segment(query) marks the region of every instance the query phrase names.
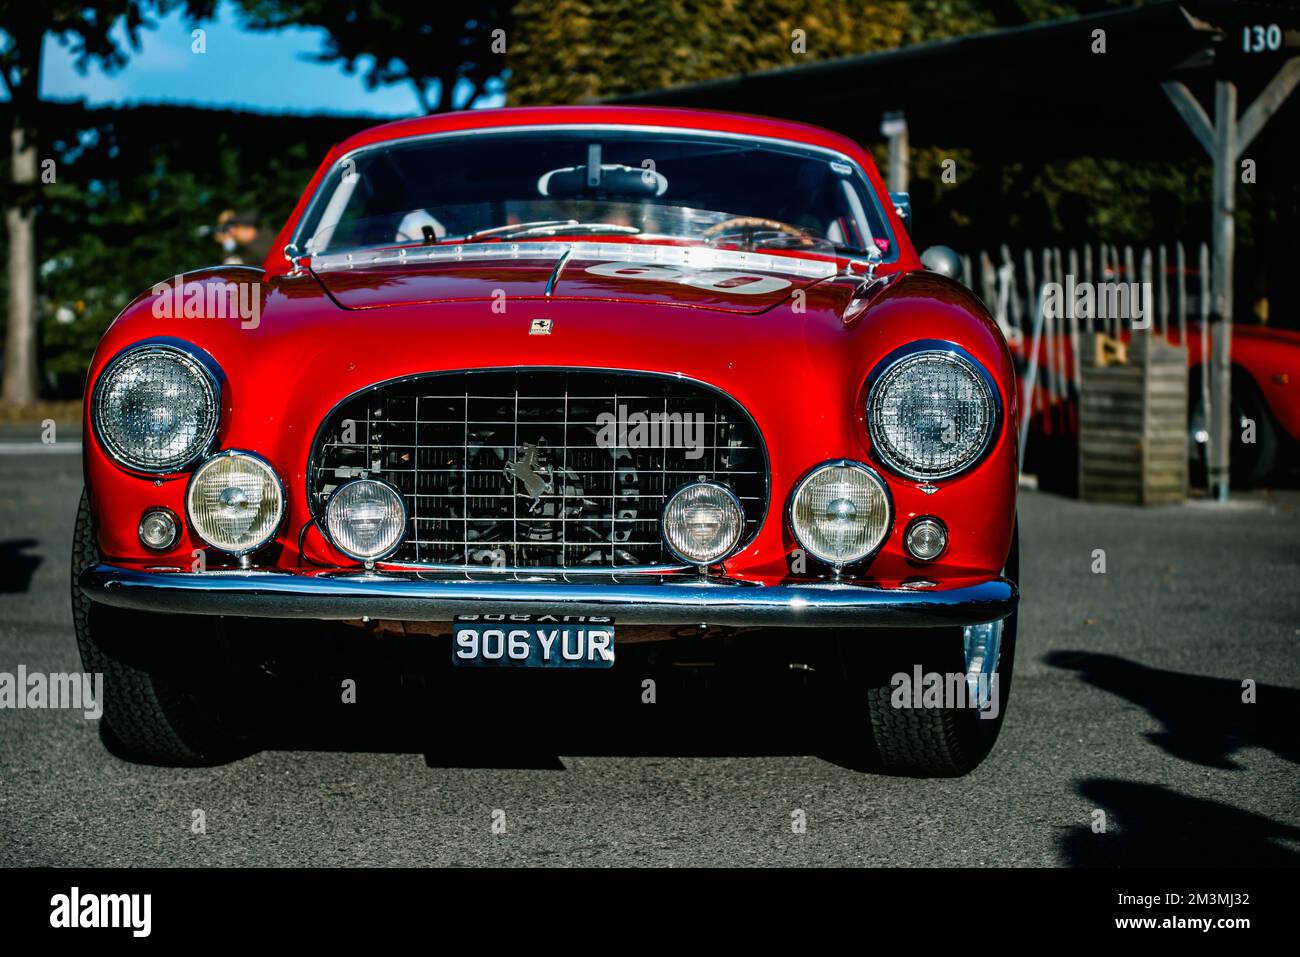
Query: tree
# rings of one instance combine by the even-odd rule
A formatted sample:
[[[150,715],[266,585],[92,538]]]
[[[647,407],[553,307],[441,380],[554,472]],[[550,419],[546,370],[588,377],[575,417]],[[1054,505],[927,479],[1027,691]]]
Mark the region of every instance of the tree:
[[[323,50],[315,57],[321,62],[340,62],[349,74],[357,71],[363,60],[370,60],[361,71],[368,88],[395,83],[410,83],[424,112],[445,112],[471,104],[501,72],[506,51],[508,2],[469,0],[462,2],[430,2],[426,0],[239,0],[247,27],[257,30],[275,30],[291,26],[321,27],[327,34]],[[453,97],[458,85],[470,92],[459,105]]]
[[[868,3],[846,3],[842,0],[719,0],[705,4],[684,0],[647,3],[642,0],[519,0],[514,7],[514,29],[507,61],[510,71],[508,98],[512,104],[553,104],[578,102],[728,76],[899,46],[905,39],[909,5],[901,0],[874,0]]]
[[[83,69],[96,61],[107,70],[121,69],[128,59],[114,29],[121,27],[131,49],[138,49],[141,29],[152,25],[147,17],[183,7],[192,20],[210,17],[217,0],[100,0],[96,2],[69,2],[65,0],[0,0],[0,76],[11,103],[10,169],[4,206],[8,239],[8,304],[4,360],[3,399],[21,404],[37,398],[36,214],[39,204],[39,88],[44,40],[49,35],[72,50],[78,68]]]

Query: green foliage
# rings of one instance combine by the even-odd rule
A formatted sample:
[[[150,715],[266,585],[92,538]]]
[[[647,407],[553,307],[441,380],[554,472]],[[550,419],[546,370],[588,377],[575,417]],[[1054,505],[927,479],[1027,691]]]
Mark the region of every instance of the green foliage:
[[[89,111],[63,105],[47,114],[47,146],[56,163],[56,181],[40,185],[38,215],[39,322],[44,378],[48,392],[61,396],[79,395],[89,357],[107,325],[135,296],[179,273],[220,263],[224,255],[211,230],[223,209],[258,213],[262,228],[273,235],[282,225],[330,143],[367,124],[367,120],[315,120],[166,107]]]
[[[851,4],[838,0],[705,0],[663,0],[657,4],[638,0],[520,0],[514,6],[514,25],[506,61],[511,73],[506,96],[512,105],[572,103],[808,62],[898,46],[904,39],[908,4],[895,0]],[[795,52],[800,37],[794,31],[801,31],[806,53]]]
[[[410,83],[425,112],[442,112],[468,105],[501,74],[505,36],[493,37],[494,30],[506,28],[509,4],[492,0],[457,0],[453,2],[429,2],[422,0],[238,0],[245,24],[256,30],[274,30],[286,27],[320,27],[326,31],[325,44],[317,59],[322,62],[340,62],[349,74],[359,70],[368,88],[395,83]],[[454,102],[451,93],[459,84],[468,88],[469,94],[462,102]]]

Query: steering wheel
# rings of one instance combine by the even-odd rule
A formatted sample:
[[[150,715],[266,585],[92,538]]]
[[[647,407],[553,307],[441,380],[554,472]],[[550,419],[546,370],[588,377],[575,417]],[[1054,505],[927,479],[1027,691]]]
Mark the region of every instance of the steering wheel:
[[[782,246],[810,245],[816,242],[813,236],[805,230],[779,221],[759,217],[741,216],[728,219],[706,228],[701,235],[712,244],[729,240],[741,245],[751,245],[760,232],[775,232],[796,241],[781,243]]]

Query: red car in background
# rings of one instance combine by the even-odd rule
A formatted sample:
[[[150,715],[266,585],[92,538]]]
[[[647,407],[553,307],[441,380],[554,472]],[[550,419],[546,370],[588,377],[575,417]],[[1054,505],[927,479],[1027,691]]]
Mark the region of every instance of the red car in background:
[[[906,774],[962,774],[983,760],[1002,726],[1010,684],[1017,624],[1017,400],[1011,354],[979,298],[957,282],[924,269],[867,153],[849,139],[797,123],[687,110],[590,107],[484,110],[393,123],[354,136],[327,155],[261,268],[218,266],[161,283],[132,302],[106,333],[89,368],[83,496],[73,558],[76,630],[87,669],[106,674],[106,730],[128,756],[167,764],[214,762],[257,746],[257,732],[234,731],[224,711],[239,700],[223,638],[262,618],[349,622],[359,640],[375,633],[441,643],[452,667],[617,669],[623,644],[695,633],[738,642],[755,629],[780,629],[790,663],[810,662],[843,716],[842,729],[865,761]],[[138,635],[166,633],[165,654],[143,654]]]
[[[1233,486],[1249,488],[1265,482],[1282,467],[1300,458],[1300,331],[1238,322],[1232,326],[1231,474]],[[1027,466],[1036,459],[1039,470],[1069,469],[1072,482],[1077,452],[1079,358],[1074,355],[1074,335],[1048,331],[1041,338],[1034,392],[1026,414],[1032,422]],[[1205,485],[1208,433],[1205,413],[1210,336],[1199,321],[1186,322],[1186,353],[1188,365],[1188,448],[1191,482]],[[1158,335],[1177,347],[1183,344],[1183,330],[1173,321],[1166,328],[1134,333],[1126,319],[1119,330],[1105,319],[1079,321],[1080,349],[1092,348],[1091,335],[1107,331],[1126,345],[1133,335]],[[1023,381],[1032,349],[1029,336],[1015,328],[1008,333],[1010,347]],[[1069,446],[1065,453],[1057,439]]]

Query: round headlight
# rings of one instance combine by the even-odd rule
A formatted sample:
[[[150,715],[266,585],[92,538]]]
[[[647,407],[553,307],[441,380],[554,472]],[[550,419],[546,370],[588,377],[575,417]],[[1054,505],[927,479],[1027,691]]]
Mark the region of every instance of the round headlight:
[[[349,482],[335,491],[326,507],[326,523],[331,541],[341,551],[350,557],[364,561],[374,561],[391,555],[399,546],[406,532],[407,517],[404,502],[396,489],[380,481],[362,479]]]
[[[916,479],[937,479],[953,476],[976,462],[990,442],[997,420],[997,407],[992,385],[974,364],[951,351],[936,350],[913,353],[893,363],[873,383],[867,401],[867,422],[873,448],[883,461],[900,474]]]
[[[128,467],[147,472],[172,472],[191,463],[209,447],[217,428],[220,408],[219,388],[211,373],[198,359],[179,348],[162,345],[149,345],[129,350],[115,358],[105,369],[95,388],[91,415],[99,440],[112,457]]]
[[[858,561],[875,552],[887,536],[890,522],[890,503],[884,483],[875,472],[860,463],[840,462],[820,466],[804,478],[796,488],[791,500],[790,515],[792,530],[800,546],[819,560],[838,566]]]
[[[740,542],[744,528],[744,513],[739,499],[728,487],[717,483],[701,482],[683,486],[673,493],[665,505],[662,526],[664,539],[669,551],[682,562],[694,565],[708,565],[727,557]]]
[[[269,465],[257,456],[245,452],[227,451],[208,458],[195,472],[188,487],[186,502],[190,524],[203,540],[217,549],[237,555],[243,555],[258,549],[273,537],[284,514],[285,498],[283,487],[278,477]]]

